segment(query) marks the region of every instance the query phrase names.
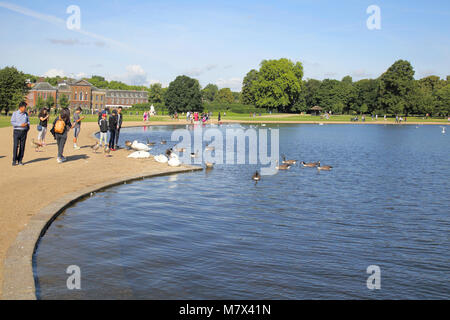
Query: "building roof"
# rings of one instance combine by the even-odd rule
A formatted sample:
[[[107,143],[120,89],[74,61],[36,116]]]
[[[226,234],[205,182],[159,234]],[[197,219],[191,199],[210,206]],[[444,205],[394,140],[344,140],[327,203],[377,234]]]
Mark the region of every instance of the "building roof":
[[[32,90],[36,90],[34,91],[41,90],[49,90],[53,91],[57,89],[50,84],[51,83],[45,82],[40,82],[35,85]]]

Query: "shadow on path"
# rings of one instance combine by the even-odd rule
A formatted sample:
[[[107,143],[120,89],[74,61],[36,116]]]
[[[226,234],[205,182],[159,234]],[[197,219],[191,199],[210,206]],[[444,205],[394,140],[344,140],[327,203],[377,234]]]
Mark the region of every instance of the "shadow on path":
[[[52,157],[47,157],[43,158],[39,158],[32,160],[29,161],[24,163],[25,165],[38,162],[45,161],[52,159]]]
[[[67,161],[72,161],[83,160],[90,159],[88,158],[90,157],[85,154],[80,154],[82,155],[78,155],[68,156],[66,157]]]

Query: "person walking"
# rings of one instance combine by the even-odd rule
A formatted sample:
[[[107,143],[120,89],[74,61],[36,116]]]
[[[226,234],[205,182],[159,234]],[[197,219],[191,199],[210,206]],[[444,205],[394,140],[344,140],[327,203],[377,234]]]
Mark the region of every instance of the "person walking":
[[[20,102],[18,110],[14,112],[11,118],[11,124],[13,127],[13,156],[12,167],[17,165],[24,166],[22,161],[24,156],[27,136],[30,127],[30,123],[28,114],[26,110],[27,105],[26,102]]]
[[[72,127],[70,120],[70,110],[67,108],[63,108],[61,111],[59,116],[54,120],[53,125],[51,132],[56,140],[57,144],[58,151],[57,162],[62,163],[66,161],[66,159],[63,155],[64,149],[67,139],[68,133]]]
[[[122,126],[123,120],[122,111],[122,107],[119,107],[117,110],[117,128],[115,134],[115,144],[116,148],[119,148],[119,143],[118,145],[120,135],[120,131]]]
[[[108,127],[108,123],[106,113],[104,113],[98,124],[99,124],[100,132],[100,141],[99,143],[101,147],[106,147],[107,145],[107,139]],[[103,143],[104,141],[104,145]]]
[[[73,120],[74,124],[73,123],[74,133],[74,140],[73,138],[74,146],[74,150],[79,150],[80,148],[81,147],[77,146],[77,141],[81,128],[81,121],[85,119],[85,117],[81,117],[80,115],[82,110],[81,107],[78,107],[75,112],[73,116]]]
[[[47,131],[48,123],[49,116],[50,116],[48,111],[46,108],[42,108],[39,114],[39,120],[40,120],[38,128],[38,135],[37,139],[39,143],[43,146],[46,146],[45,139]]]
[[[112,151],[116,151],[115,146],[115,136],[117,128],[117,110],[114,109],[112,112],[111,116],[109,118],[109,128],[110,134],[109,145],[109,149]]]

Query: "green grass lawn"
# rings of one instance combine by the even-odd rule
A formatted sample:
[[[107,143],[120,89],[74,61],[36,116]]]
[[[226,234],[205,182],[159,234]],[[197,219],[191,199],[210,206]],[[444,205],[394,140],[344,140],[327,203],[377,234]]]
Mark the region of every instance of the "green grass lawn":
[[[269,114],[262,114],[262,116],[253,117],[248,114],[243,114],[229,113],[224,117],[222,112],[222,121],[230,120],[243,121],[277,121],[281,122],[286,121],[317,121],[321,122],[334,121],[349,121],[354,116],[348,115],[341,115],[331,116],[330,120],[323,119],[319,116],[303,115]],[[448,123],[447,118],[430,118],[426,119],[422,117],[407,117],[408,122],[437,122]],[[124,112],[124,121],[142,121],[142,115],[128,115]],[[2,115],[0,117],[0,128],[10,126],[10,117]],[[158,116],[150,118],[150,123],[156,121],[171,121],[172,119],[168,116]],[[384,118],[380,116],[378,120],[372,120],[371,116],[366,116],[366,123],[378,122],[379,123],[385,123]],[[88,115],[84,121],[85,122],[97,122],[97,115]],[[38,124],[38,117],[31,117],[31,124]],[[395,118],[389,118],[386,122],[390,123],[395,122]],[[217,113],[214,112],[213,119],[217,120]],[[55,115],[50,118],[50,123],[55,119]],[[180,119],[182,122],[185,118],[180,115]]]

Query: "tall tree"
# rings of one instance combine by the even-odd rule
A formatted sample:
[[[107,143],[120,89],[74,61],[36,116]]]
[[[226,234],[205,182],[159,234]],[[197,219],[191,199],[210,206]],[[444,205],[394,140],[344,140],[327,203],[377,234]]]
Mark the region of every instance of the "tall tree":
[[[68,95],[63,94],[60,98],[59,100],[59,104],[61,107],[62,108],[67,108],[70,104],[69,100],[67,96]]]
[[[20,72],[14,67],[6,67],[0,70],[0,112],[4,109],[6,113],[10,110],[14,109],[18,107],[17,101],[23,100],[28,90],[26,82],[26,78],[24,74]]]
[[[404,112],[407,114],[411,112],[411,105],[407,102],[411,99],[407,97],[412,93],[415,73],[413,68],[409,61],[402,60],[398,60],[384,73],[381,75],[379,85],[379,101],[382,108],[388,112],[394,114],[400,114]]]
[[[163,101],[163,91],[162,84],[158,83],[157,83],[150,85],[149,96],[149,102],[152,103],[162,103]]]
[[[234,97],[232,92],[231,89],[227,88],[220,89],[217,95],[217,101],[221,103],[226,103],[230,104],[234,102]]]
[[[282,112],[289,112],[299,98],[302,88],[303,67],[300,61],[295,63],[288,59],[283,58],[278,60],[264,60],[261,64],[257,79],[254,83],[256,94],[256,106],[261,107],[265,107],[274,110],[278,110]]]
[[[450,84],[447,84],[447,85],[443,87],[436,92],[437,102],[438,100],[437,109],[438,113],[442,115],[450,115]]]
[[[257,81],[258,77],[258,71],[257,71],[253,69],[252,70],[248,72],[243,81],[243,84],[241,98],[242,103],[246,105],[256,105],[256,91],[255,82]]]
[[[168,108],[170,113],[180,112],[195,111],[203,111],[201,94],[199,81],[183,75],[184,76],[178,76],[174,81],[170,83],[165,95],[165,103]]]
[[[202,95],[203,101],[210,103],[215,101],[217,97],[217,95],[219,91],[218,86],[214,84],[208,84],[202,91]]]

